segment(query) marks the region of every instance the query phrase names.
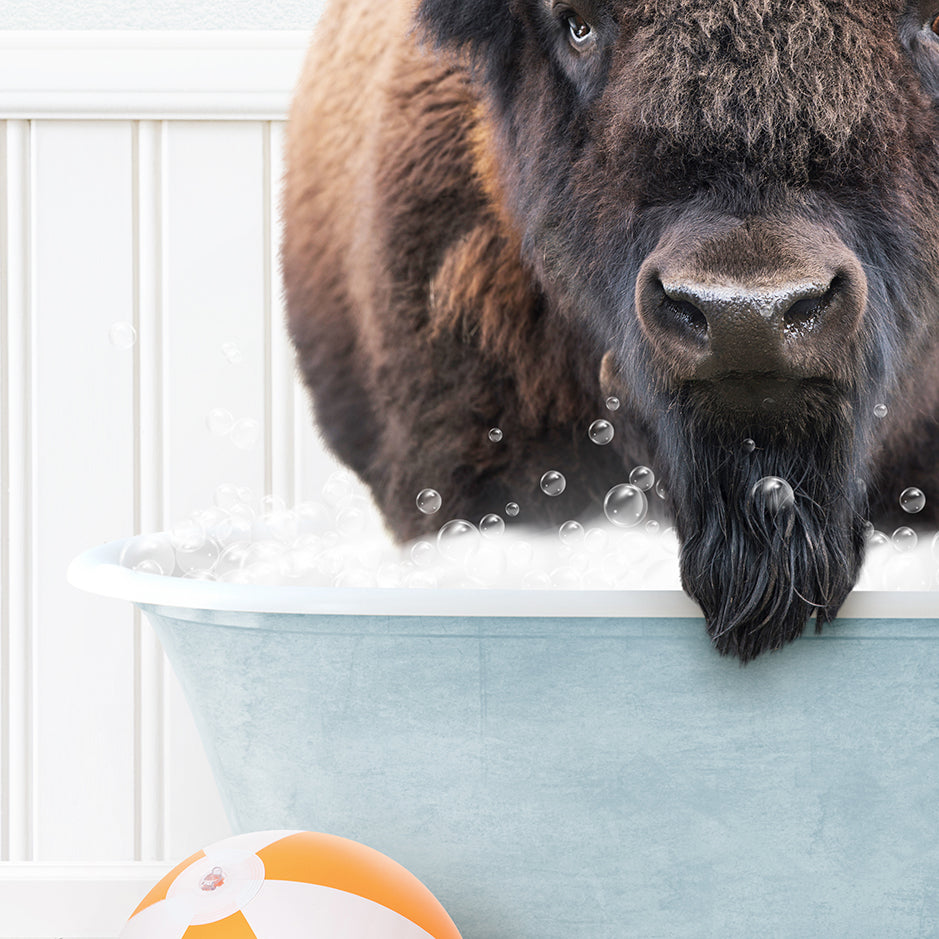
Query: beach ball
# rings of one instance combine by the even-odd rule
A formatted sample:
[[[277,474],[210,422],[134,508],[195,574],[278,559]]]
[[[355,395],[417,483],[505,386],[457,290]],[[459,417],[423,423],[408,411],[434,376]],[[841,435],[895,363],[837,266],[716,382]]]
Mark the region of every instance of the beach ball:
[[[139,905],[120,934],[120,939],[312,939],[461,939],[458,931],[441,904],[419,880],[399,864],[375,850],[342,837],[305,831],[269,831],[238,835],[216,843],[182,862],[156,885]]]

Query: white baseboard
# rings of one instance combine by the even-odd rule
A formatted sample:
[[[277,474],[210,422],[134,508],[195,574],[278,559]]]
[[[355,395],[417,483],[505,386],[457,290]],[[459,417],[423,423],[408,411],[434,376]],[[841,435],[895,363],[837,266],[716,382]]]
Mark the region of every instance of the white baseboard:
[[[174,865],[167,863],[128,862],[111,864],[0,863],[0,939],[115,939],[138,904],[149,891]]]

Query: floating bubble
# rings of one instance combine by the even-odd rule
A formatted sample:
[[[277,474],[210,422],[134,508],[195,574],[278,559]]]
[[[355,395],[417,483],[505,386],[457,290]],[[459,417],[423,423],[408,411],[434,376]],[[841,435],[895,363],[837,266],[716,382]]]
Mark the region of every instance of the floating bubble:
[[[120,558],[120,564],[125,567],[142,572],[166,575],[171,575],[175,567],[175,552],[167,534],[143,534],[130,539],[123,547]]]
[[[168,533],[171,544],[176,551],[194,551],[201,547],[206,541],[206,531],[204,525],[196,519],[190,518],[178,522],[172,526]]]
[[[234,418],[231,412],[223,408],[215,408],[210,410],[206,418],[206,425],[210,432],[217,436],[223,437],[228,435],[231,431],[234,425]]]
[[[233,444],[240,449],[245,450],[250,450],[256,446],[260,437],[261,426],[257,420],[250,418],[246,418],[236,421],[232,427],[229,435]]]
[[[667,494],[666,490],[662,481],[657,481],[654,488],[655,493],[659,498],[663,500],[667,499]]]
[[[649,534],[655,535],[659,533],[660,527],[660,523],[656,520],[653,519],[646,522],[645,529]]]
[[[760,508],[775,514],[790,510],[794,505],[794,493],[792,488],[786,480],[773,476],[766,476],[757,481],[751,489],[751,500]]]
[[[566,488],[566,480],[562,473],[555,470],[549,470],[542,475],[540,482],[540,486],[543,492],[549,496],[555,497],[561,494]]]
[[[497,537],[505,532],[505,521],[498,515],[493,513],[489,513],[480,520],[479,526],[479,530],[482,535],[490,538]]]
[[[423,514],[430,515],[436,513],[442,507],[442,498],[438,492],[431,488],[425,488],[419,492],[416,498],[416,506]]]
[[[236,341],[230,339],[223,342],[221,346],[221,351],[226,360],[231,364],[235,365],[240,364],[244,361],[244,356],[240,347]]]
[[[878,418],[883,419],[887,414],[888,410],[885,404],[881,403],[874,406],[873,411],[874,415]]]
[[[614,411],[619,409],[621,403],[619,398],[611,395],[607,397],[605,403],[608,410]]]
[[[427,567],[433,564],[437,552],[434,546],[428,541],[421,540],[416,542],[411,546],[410,553],[411,561],[418,567]]]
[[[926,502],[926,498],[923,492],[917,488],[913,487],[909,487],[904,489],[900,496],[899,501],[901,508],[908,513],[913,514],[920,512],[924,507]]]
[[[515,517],[519,515],[520,509],[519,505],[514,502],[508,502],[505,507],[505,514],[511,517]]]
[[[503,438],[503,433],[501,429],[497,427],[492,427],[488,432],[488,439],[492,442],[496,443],[501,441]]]
[[[111,344],[120,349],[129,349],[135,344],[137,336],[135,327],[129,322],[120,321],[112,324],[109,329],[109,340]]]
[[[775,407],[776,403],[775,399],[771,397],[767,397],[762,400],[762,406],[765,410],[769,410]]]
[[[454,519],[445,523],[438,532],[437,539],[437,547],[440,554],[449,561],[462,562],[478,549],[480,538],[479,532],[471,522],[463,519]]]
[[[874,548],[888,544],[890,541],[889,537],[883,532],[872,528],[866,535],[866,541],[869,547]]]
[[[756,445],[754,440],[750,438],[745,438],[741,445],[741,449],[748,454],[754,452]]]
[[[575,520],[568,520],[561,524],[558,531],[559,538],[562,543],[570,547],[574,547],[583,543],[585,538],[585,531],[581,523]]]
[[[647,499],[644,491],[634,484],[624,483],[611,488],[606,495],[604,501],[604,512],[609,521],[620,528],[630,528],[639,524],[645,516],[647,511]]]
[[[903,526],[896,529],[891,536],[891,542],[896,549],[901,552],[910,552],[916,548],[918,541],[918,537],[916,533],[913,529],[906,526]]]
[[[654,486],[655,480],[655,475],[652,469],[646,466],[637,466],[632,469],[629,475],[629,482],[644,492],[646,492]]]
[[[608,421],[603,419],[599,419],[592,422],[588,429],[588,435],[591,441],[598,445],[605,445],[611,442],[614,436],[614,426]]]

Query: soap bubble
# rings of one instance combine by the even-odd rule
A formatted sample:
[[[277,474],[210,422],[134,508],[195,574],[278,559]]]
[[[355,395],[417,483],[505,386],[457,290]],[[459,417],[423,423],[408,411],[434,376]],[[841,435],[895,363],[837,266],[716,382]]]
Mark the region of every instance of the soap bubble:
[[[794,493],[792,488],[786,480],[773,476],[766,476],[757,481],[751,489],[750,497],[752,502],[760,509],[767,510],[775,515],[791,509],[794,505]]]
[[[873,408],[873,412],[876,417],[881,419],[885,417],[888,411],[887,406],[882,403],[877,405]]]
[[[260,521],[259,526],[264,535],[284,543],[293,543],[300,534],[300,520],[296,512],[286,510],[267,512]]]
[[[437,539],[438,552],[449,561],[462,562],[479,548],[480,537],[479,532],[471,522],[463,519],[454,519],[445,523],[438,532]]]
[[[557,588],[564,589],[581,589],[583,586],[583,578],[581,573],[573,567],[568,565],[563,565],[552,570],[550,576],[550,584]]]
[[[545,571],[539,570],[530,570],[523,575],[521,584],[524,589],[546,589],[552,586],[551,578]]]
[[[408,574],[405,580],[405,586],[410,589],[435,589],[438,585],[438,580],[435,574],[429,571],[423,570],[416,570]]]
[[[235,484],[223,483],[216,488],[214,495],[214,504],[218,507],[224,510],[229,510],[240,501],[238,488]]]
[[[917,488],[913,487],[909,487],[904,489],[900,496],[899,501],[901,508],[905,511],[912,514],[920,512],[924,507],[926,502],[926,498],[923,492]]]
[[[342,469],[332,472],[325,482],[321,491],[322,496],[327,505],[335,508],[349,499],[355,491],[355,478],[351,472]]]
[[[330,519],[330,512],[322,503],[313,501],[304,501],[297,505],[294,511],[298,520],[298,530],[301,535],[323,532],[328,526]]]
[[[136,536],[128,541],[123,547],[120,558],[120,565],[140,572],[171,575],[175,567],[175,552],[168,536],[164,534],[145,534]]]
[[[592,422],[588,429],[588,435],[591,441],[598,445],[606,445],[614,438],[614,427],[610,422],[603,419],[599,419]]]
[[[228,435],[231,431],[234,425],[234,418],[231,412],[223,408],[215,408],[210,410],[206,418],[206,426],[214,435],[223,437]]]
[[[644,492],[634,484],[624,483],[611,488],[606,495],[604,501],[604,512],[609,521],[620,528],[630,528],[639,524],[645,516],[647,511],[647,500]]]
[[[561,494],[566,487],[566,480],[562,473],[555,470],[549,470],[542,475],[540,482],[540,486],[543,492],[549,496],[555,497]]]
[[[644,492],[652,488],[655,482],[655,475],[652,469],[646,466],[637,466],[632,469],[629,475],[629,482]]]
[[[874,548],[888,544],[891,541],[885,533],[872,528],[871,530],[866,533],[866,542],[869,547]]]
[[[755,451],[756,445],[754,440],[750,438],[747,438],[742,441],[741,448],[745,453],[749,454]]]
[[[490,538],[497,537],[505,532],[505,521],[498,515],[493,513],[489,513],[480,520],[479,526],[479,530],[482,535]]]
[[[492,442],[496,443],[501,441],[503,438],[503,433],[501,429],[497,427],[494,427],[489,430],[488,435],[488,439]]]
[[[918,536],[914,530],[906,526],[903,526],[896,529],[893,533],[891,539],[892,544],[898,551],[907,552],[914,550],[918,542]]]
[[[262,514],[272,514],[284,512],[287,508],[286,501],[283,497],[271,494],[262,497],[259,501],[259,509]]]
[[[256,420],[251,418],[244,418],[235,422],[230,431],[230,438],[233,444],[238,448],[244,450],[249,450],[254,448],[257,444],[260,437],[261,427],[260,423]]]
[[[425,488],[420,491],[415,500],[417,508],[424,514],[429,515],[436,513],[442,507],[442,498],[438,492],[431,488]]]
[[[434,546],[428,541],[421,540],[416,542],[411,546],[410,553],[410,557],[413,563],[418,567],[427,567],[433,564],[437,552]]]
[[[131,323],[122,321],[113,323],[110,327],[109,332],[109,340],[111,344],[120,349],[129,349],[135,344],[137,336],[136,329]]]
[[[488,586],[494,585],[504,574],[507,566],[507,561],[505,552],[501,546],[492,542],[481,545],[478,551],[471,552],[465,561],[465,571],[470,578],[480,584]]]
[[[584,546],[589,553],[594,554],[599,554],[607,549],[609,542],[609,536],[606,530],[599,528],[592,528],[585,532],[584,542]]]
[[[654,489],[655,493],[659,498],[663,500],[667,499],[667,493],[663,483],[661,480],[656,482]]]
[[[520,509],[519,505],[514,502],[508,502],[505,507],[505,514],[511,517],[515,517],[519,515]]]
[[[206,541],[206,531],[204,526],[198,519],[190,518],[178,522],[171,527],[169,535],[170,542],[176,551],[193,551],[199,549]]]
[[[621,403],[619,398],[611,395],[607,397],[605,403],[608,410],[614,411],[619,409]]]
[[[243,363],[244,357],[243,352],[236,341],[232,339],[228,339],[221,344],[221,351],[226,360],[231,364],[235,365]]]
[[[219,544],[212,539],[204,539],[201,544],[193,547],[177,547],[175,554],[176,564],[186,574],[195,574],[199,572],[210,572],[215,565],[220,555]]]
[[[360,505],[351,504],[343,507],[336,512],[336,528],[345,536],[350,537],[362,534],[366,527],[367,521],[365,512]]]
[[[558,531],[559,538],[562,543],[570,547],[578,546],[584,542],[585,535],[585,531],[581,523],[575,520],[568,520],[561,524]]]
[[[653,519],[646,522],[645,529],[649,534],[656,535],[659,533],[660,527],[660,523],[656,520]]]

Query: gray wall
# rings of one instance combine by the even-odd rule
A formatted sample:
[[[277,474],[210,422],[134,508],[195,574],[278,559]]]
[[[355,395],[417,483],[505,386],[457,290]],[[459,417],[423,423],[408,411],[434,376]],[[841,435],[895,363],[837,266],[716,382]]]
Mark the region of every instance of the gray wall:
[[[265,29],[303,30],[312,28],[326,0],[0,0],[0,30],[109,29],[162,29],[175,30],[208,29],[260,30]]]

